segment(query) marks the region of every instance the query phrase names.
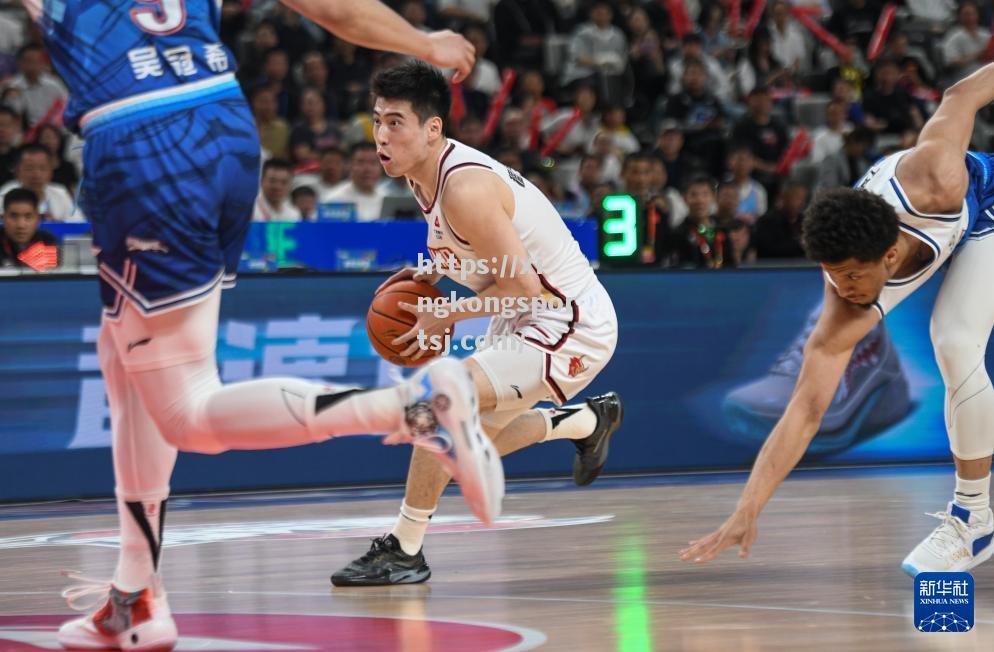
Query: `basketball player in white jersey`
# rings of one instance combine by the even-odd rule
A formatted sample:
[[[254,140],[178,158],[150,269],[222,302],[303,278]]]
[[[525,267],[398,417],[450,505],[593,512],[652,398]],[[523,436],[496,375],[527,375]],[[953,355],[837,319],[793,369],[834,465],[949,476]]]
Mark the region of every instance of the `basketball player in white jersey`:
[[[934,116],[925,125],[914,148],[895,153],[876,163],[854,187],[830,190],[817,196],[804,217],[804,244],[809,257],[821,264],[825,276],[824,309],[805,346],[803,364],[792,399],[761,450],[735,510],[720,528],[680,551],[684,561],[706,562],[733,544],[740,546],[740,557],[746,557],[757,536],[757,518],[775,490],[802,457],[838,387],[854,347],[891,309],[923,284],[950,258],[951,264],[936,301],[931,320],[931,337],[946,390],[945,409],[947,430],[956,469],[954,494],[945,511],[934,514],[942,523],[903,559],[902,568],[911,575],[929,571],[966,571],[991,557],[994,528],[989,496],[991,460],[994,449],[994,392],[984,364],[985,351],[994,323],[994,296],[989,287],[994,274],[994,165],[994,156],[968,151],[976,112],[994,100],[994,65],[988,65],[948,89]]]
[[[112,582],[87,582],[66,592],[72,605],[84,596],[97,597],[103,605],[94,613],[63,624],[57,637],[61,645],[75,649],[172,649],[178,634],[158,575],[170,478],[178,450],[205,453],[302,445],[352,434],[384,434],[388,443],[429,444],[449,440],[452,455],[433,449],[440,463],[456,474],[471,506],[485,521],[496,516],[504,488],[499,458],[479,424],[476,391],[468,372],[455,360],[439,360],[396,387],[369,390],[327,386],[295,378],[263,378],[227,385],[220,383],[215,355],[222,280],[232,281],[248,225],[257,182],[259,146],[251,116],[232,73],[187,84],[180,75],[166,77],[173,85],[142,92],[140,81],[156,82],[156,76],[137,77],[116,58],[107,67],[129,81],[100,88],[111,101],[92,108],[79,122],[95,126],[87,134],[86,165],[103,174],[102,150],[129,161],[123,176],[138,189],[129,194],[120,193],[121,179],[84,192],[88,212],[101,236],[101,281],[106,301],[97,350],[110,405],[116,490],[121,532],[120,557]],[[154,9],[136,1],[99,3],[71,0],[57,4],[26,2],[61,63],[76,66],[68,52],[90,64],[95,27],[120,30],[130,47],[144,42],[155,57],[165,38],[182,39],[188,53],[220,48],[218,2],[197,0],[158,3]],[[425,57],[466,77],[473,65],[473,46],[453,32],[422,33],[377,1],[290,0],[286,3],[341,37],[365,46]],[[63,66],[60,72],[74,74],[74,102],[86,103],[100,77]],[[190,197],[167,193],[166,179],[180,179]],[[146,238],[159,245],[132,251],[132,236]],[[148,149],[142,157],[132,155],[134,142]],[[160,123],[184,127],[169,133]],[[182,175],[167,166],[184,166]]]
[[[568,438],[575,443],[574,482],[583,486],[595,480],[607,458],[609,440],[622,421],[621,401],[615,392],[568,404],[609,362],[617,341],[617,318],[610,298],[559,215],[547,198],[520,174],[479,151],[446,137],[445,122],[451,104],[448,84],[437,68],[416,62],[380,72],[372,81],[374,132],[379,157],[388,176],[405,176],[428,222],[428,249],[440,270],[417,276],[414,269],[401,270],[384,284],[415,276],[435,282],[444,274],[475,291],[480,298],[557,302],[562,306],[499,316],[493,305],[470,311],[462,298],[442,311],[417,310],[412,304],[407,306],[418,318],[417,324],[397,342],[409,344],[405,355],[423,355],[417,334],[442,335],[456,321],[489,315],[488,344],[465,361],[478,391],[482,423],[501,456],[539,442]],[[351,586],[413,583],[426,581],[431,574],[421,548],[428,522],[449,479],[444,470],[429,456],[413,453],[404,502],[393,532],[374,540],[371,551],[331,576],[335,586]],[[535,404],[547,399],[561,408],[535,409]],[[481,262],[488,263],[486,272],[478,271]]]

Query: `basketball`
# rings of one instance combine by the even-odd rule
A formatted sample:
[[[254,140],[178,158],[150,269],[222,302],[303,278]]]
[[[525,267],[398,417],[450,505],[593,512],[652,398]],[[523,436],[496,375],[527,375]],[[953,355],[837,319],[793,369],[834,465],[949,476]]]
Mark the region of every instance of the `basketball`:
[[[441,349],[427,351],[418,359],[400,356],[402,352],[411,345],[411,341],[395,346],[391,344],[393,340],[409,330],[416,322],[416,316],[397,305],[402,302],[417,305],[420,297],[429,297],[433,302],[442,296],[438,289],[425,281],[402,280],[387,286],[375,295],[367,314],[367,334],[372,345],[379,355],[393,364],[406,367],[417,367],[425,364],[441,353]]]

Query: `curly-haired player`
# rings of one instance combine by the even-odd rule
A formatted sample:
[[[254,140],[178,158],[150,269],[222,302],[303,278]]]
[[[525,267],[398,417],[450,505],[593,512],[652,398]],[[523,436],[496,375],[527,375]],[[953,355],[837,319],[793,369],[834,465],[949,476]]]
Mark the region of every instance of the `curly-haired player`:
[[[935,304],[931,322],[931,336],[946,390],[946,424],[956,468],[955,497],[938,516],[942,523],[906,557],[901,567],[911,575],[926,571],[965,571],[987,560],[993,552],[994,519],[989,504],[990,471],[994,446],[994,392],[983,361],[994,322],[994,295],[987,286],[994,275],[994,223],[994,155],[968,151],[976,112],[994,100],[994,65],[988,65],[948,89],[937,111],[924,127],[915,148],[891,154],[874,165],[853,188],[838,188],[818,195],[805,215],[803,240],[808,256],[821,265],[825,279],[824,309],[804,348],[804,361],[792,399],[761,450],[736,509],[720,528],[680,552],[685,561],[706,562],[733,544],[741,547],[740,557],[746,557],[757,535],[757,517],[773,493],[806,451],[837,389],[855,345],[898,303],[922,285],[948,260],[952,261]]]

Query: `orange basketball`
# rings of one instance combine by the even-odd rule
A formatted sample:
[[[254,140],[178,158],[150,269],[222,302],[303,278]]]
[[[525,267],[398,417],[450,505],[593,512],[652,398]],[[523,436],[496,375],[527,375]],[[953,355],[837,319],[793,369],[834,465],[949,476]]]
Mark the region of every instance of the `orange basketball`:
[[[399,366],[416,367],[425,364],[441,353],[441,349],[435,350],[429,349],[416,360],[399,355],[413,342],[407,342],[396,346],[391,344],[392,341],[409,330],[416,322],[416,315],[397,307],[400,302],[417,305],[420,297],[428,297],[434,301],[443,295],[432,285],[424,281],[403,280],[388,285],[375,295],[367,314],[367,334],[373,347],[384,359]]]

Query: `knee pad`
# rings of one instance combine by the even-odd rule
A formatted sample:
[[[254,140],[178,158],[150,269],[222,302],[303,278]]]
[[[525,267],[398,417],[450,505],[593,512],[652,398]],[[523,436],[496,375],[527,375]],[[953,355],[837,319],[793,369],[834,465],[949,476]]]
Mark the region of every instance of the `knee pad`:
[[[994,390],[985,366],[986,340],[982,343],[960,328],[947,328],[933,320],[932,337],[937,362],[945,384],[945,415],[951,450],[956,457],[966,460],[983,458],[994,452]]]

